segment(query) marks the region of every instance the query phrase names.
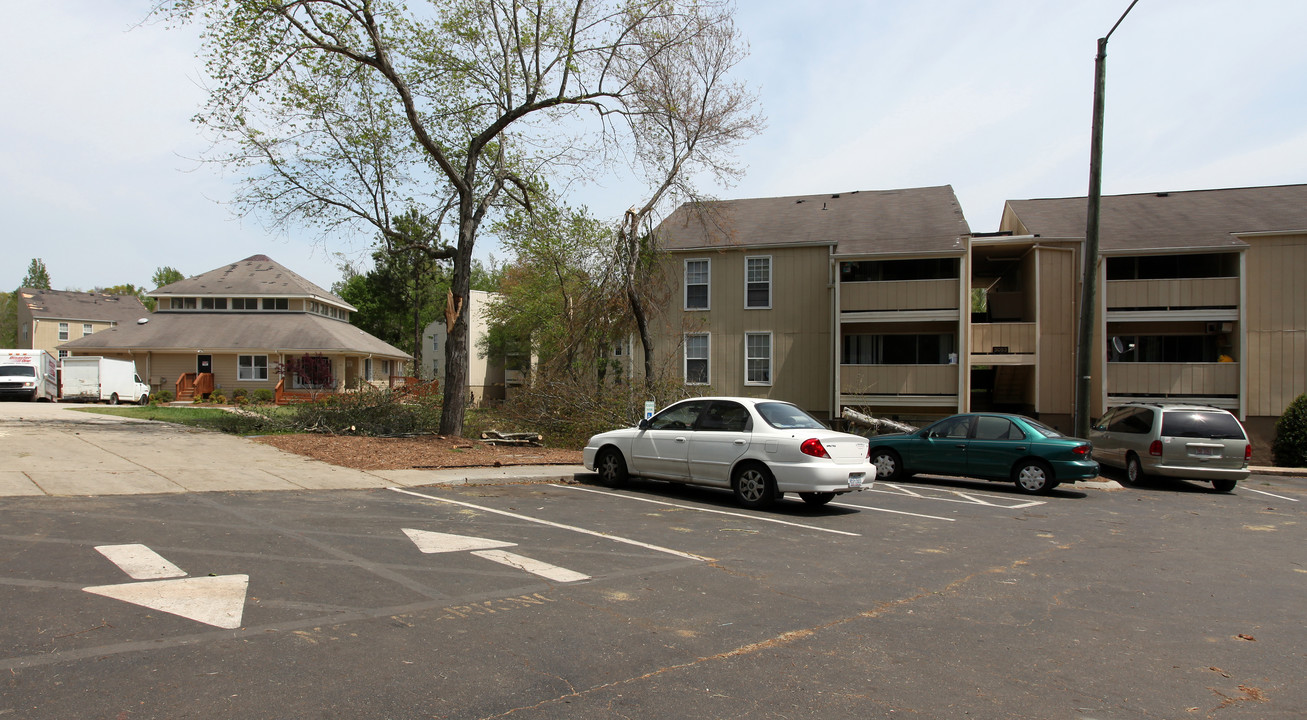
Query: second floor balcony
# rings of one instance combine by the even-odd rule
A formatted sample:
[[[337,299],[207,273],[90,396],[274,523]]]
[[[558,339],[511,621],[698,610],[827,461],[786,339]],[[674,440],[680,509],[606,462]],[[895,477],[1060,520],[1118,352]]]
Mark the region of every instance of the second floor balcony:
[[[841,376],[840,389],[841,395],[870,396],[929,396],[956,397],[959,386],[959,370],[957,365],[947,364],[913,365],[840,365]]]
[[[1163,311],[1207,309],[1236,309],[1239,304],[1239,277],[1215,277],[1209,278],[1149,279],[1129,280],[1107,280],[1106,285],[1106,306],[1108,311]]]
[[[975,323],[971,325],[970,350],[974,362],[980,362],[974,356],[981,355],[986,356],[986,360],[996,357],[1017,356],[1029,356],[1020,359],[1024,362],[1033,362],[1033,356],[1037,353],[1036,334],[1036,324],[1032,322],[1012,323]]]
[[[846,281],[840,283],[840,312],[845,313],[923,311],[950,311],[956,313],[960,307],[960,284],[957,278],[940,279],[880,281]]]
[[[1237,397],[1239,392],[1239,362],[1192,363],[1108,362],[1107,367],[1107,391],[1109,396],[1149,397],[1164,398],[1172,397],[1179,398]]]

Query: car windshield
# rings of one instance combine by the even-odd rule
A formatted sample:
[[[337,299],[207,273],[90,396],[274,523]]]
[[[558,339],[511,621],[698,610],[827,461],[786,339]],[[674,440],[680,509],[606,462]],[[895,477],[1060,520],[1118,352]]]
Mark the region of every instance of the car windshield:
[[[1245,436],[1242,428],[1235,417],[1225,412],[1191,411],[1163,412],[1161,436],[1165,437],[1243,440]]]
[[[1066,437],[1066,435],[1057,430],[1029,417],[1021,416],[1022,421],[1038,432],[1046,438],[1055,438]]]
[[[794,429],[825,429],[825,425],[798,407],[787,403],[773,402],[758,403],[755,408],[765,421],[774,428],[783,430]]]
[[[34,367],[30,366],[4,366],[0,368],[0,376],[9,377],[36,377],[36,372]]]

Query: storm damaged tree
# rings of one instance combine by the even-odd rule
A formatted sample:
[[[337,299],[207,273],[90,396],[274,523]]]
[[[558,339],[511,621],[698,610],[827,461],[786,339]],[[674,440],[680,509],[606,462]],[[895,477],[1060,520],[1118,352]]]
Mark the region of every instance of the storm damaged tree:
[[[632,34],[633,45],[643,49],[645,69],[634,80],[627,118],[634,143],[635,170],[645,182],[648,194],[625,213],[616,233],[616,249],[626,301],[643,348],[644,375],[647,386],[655,381],[654,348],[649,314],[659,300],[660,284],[654,281],[655,255],[659,248],[652,218],[660,208],[674,201],[695,203],[702,199],[694,184],[706,174],[719,186],[729,186],[742,175],[743,169],[734,163],[734,151],[740,144],[762,131],[766,123],[756,108],[757,98],[742,84],[729,78],[730,73],[747,55],[747,48],[732,21],[717,22],[698,29],[690,41],[664,51],[660,45],[662,17],[637,28]]]
[[[208,100],[196,119],[216,136],[216,160],[249,173],[237,199],[238,208],[267,215],[275,225],[300,223],[317,226],[325,235],[366,225],[380,232],[389,248],[414,248],[452,264],[441,434],[461,435],[468,382],[468,319],[465,314],[475,239],[484,220],[507,205],[530,206],[531,191],[550,170],[594,156],[584,141],[611,137],[612,120],[631,110],[649,67],[729,20],[731,5],[717,0],[435,0],[410,7],[393,0],[167,0],[154,13],[168,21],[202,24],[207,72],[212,79]],[[438,232],[428,237],[412,237],[394,219],[398,208],[415,208],[435,221]],[[597,128],[578,122],[583,116],[598,120]]]

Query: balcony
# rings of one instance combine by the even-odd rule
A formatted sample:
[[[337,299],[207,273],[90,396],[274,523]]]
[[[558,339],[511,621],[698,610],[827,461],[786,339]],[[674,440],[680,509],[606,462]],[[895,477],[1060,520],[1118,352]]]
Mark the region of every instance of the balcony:
[[[841,365],[841,394],[848,396],[940,396],[955,401],[958,390],[958,365]]]
[[[895,313],[909,311],[949,311],[952,317],[956,317],[960,302],[958,280],[954,278],[922,280],[841,282],[840,287],[840,309],[842,313]]]
[[[1154,363],[1116,362],[1107,364],[1107,393],[1113,397],[1185,397],[1196,398],[1237,397],[1239,392],[1239,363]]]
[[[978,362],[982,364],[1029,364],[1034,362],[1034,356],[1037,351],[1036,334],[1036,323],[976,323],[971,325],[970,351],[973,357],[973,363]],[[979,354],[984,359],[976,359]]]
[[[1239,304],[1239,279],[1234,277],[1157,279],[1137,280],[1110,280],[1106,282],[1106,305],[1109,312],[1114,310],[1137,311],[1162,311],[1192,309],[1236,309]]]

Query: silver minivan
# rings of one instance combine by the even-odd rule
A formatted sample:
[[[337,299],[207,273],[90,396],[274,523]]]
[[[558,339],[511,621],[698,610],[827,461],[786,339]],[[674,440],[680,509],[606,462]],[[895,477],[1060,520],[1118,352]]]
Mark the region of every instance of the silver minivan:
[[[1149,475],[1153,475],[1211,482],[1216,491],[1227,492],[1248,476],[1252,449],[1244,429],[1237,419],[1224,409],[1204,405],[1173,403],[1131,402],[1111,409],[1091,428],[1088,439],[1093,443],[1093,458],[1103,465],[1124,469],[1130,482],[1137,483]]]

